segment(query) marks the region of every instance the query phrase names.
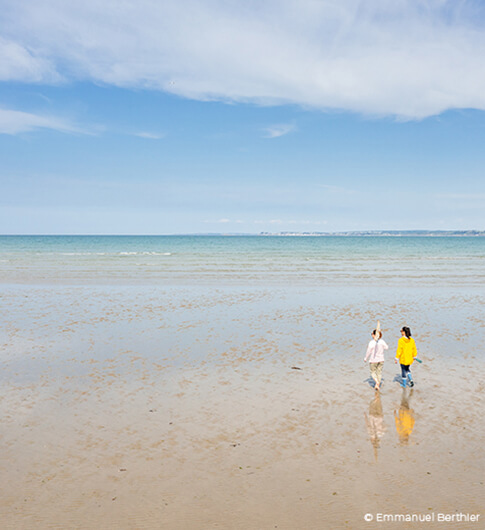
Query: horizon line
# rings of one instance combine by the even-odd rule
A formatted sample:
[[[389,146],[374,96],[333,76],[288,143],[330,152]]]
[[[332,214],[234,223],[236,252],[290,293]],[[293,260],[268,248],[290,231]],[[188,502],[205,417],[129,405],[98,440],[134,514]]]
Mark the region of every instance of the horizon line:
[[[72,233],[68,234],[52,233],[24,233],[0,234],[0,237],[165,237],[188,236],[254,236],[252,237],[284,236],[289,237],[302,235],[311,236],[315,236],[370,235],[384,235],[393,234],[397,235],[428,234],[461,234],[465,235],[470,233],[474,234],[485,235],[485,230],[481,230],[472,228],[474,229],[418,229],[388,230],[383,229],[375,230],[340,230],[328,232],[314,231],[289,231],[269,232],[265,231],[257,232],[192,232],[147,234],[141,233],[132,234],[126,233],[117,234],[109,233]]]

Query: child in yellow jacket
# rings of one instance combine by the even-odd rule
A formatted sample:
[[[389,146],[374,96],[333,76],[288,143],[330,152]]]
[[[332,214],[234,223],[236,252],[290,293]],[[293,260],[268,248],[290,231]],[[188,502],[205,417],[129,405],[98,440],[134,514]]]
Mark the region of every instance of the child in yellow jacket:
[[[395,363],[400,362],[402,381],[401,386],[405,389],[407,381],[410,387],[414,386],[413,378],[410,371],[410,367],[417,355],[417,351],[415,342],[411,335],[411,331],[409,327],[402,327],[401,332],[402,336],[399,340],[396,354]]]

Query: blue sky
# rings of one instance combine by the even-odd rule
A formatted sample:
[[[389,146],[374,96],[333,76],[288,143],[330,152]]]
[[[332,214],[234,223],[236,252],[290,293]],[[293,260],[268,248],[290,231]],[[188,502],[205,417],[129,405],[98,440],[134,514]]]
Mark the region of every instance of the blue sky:
[[[381,2],[287,0],[240,3],[215,0],[177,2],[70,2],[55,0],[17,2],[0,0],[0,233],[147,234],[226,232],[330,231],[382,229],[485,229],[485,49],[484,12],[481,2],[413,1]]]

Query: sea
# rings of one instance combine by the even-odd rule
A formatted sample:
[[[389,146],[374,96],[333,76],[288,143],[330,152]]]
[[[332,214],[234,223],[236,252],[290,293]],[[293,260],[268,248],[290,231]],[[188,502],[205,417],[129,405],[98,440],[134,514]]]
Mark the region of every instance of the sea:
[[[485,285],[485,237],[448,237],[444,236],[416,237],[408,236],[394,237],[309,236],[305,237],[259,236],[188,236],[0,236],[0,284],[136,285],[140,284],[164,286],[177,285],[364,285],[370,282],[382,286],[437,286],[471,287]]]

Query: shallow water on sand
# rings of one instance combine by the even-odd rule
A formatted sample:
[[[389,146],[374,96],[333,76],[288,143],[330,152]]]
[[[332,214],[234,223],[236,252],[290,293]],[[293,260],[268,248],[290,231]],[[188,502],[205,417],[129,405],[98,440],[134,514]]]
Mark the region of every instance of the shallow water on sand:
[[[184,286],[104,285],[3,285],[0,306],[4,318],[0,338],[0,441],[2,445],[0,519],[4,528],[157,528],[178,529],[221,528],[383,528],[382,524],[362,522],[366,513],[481,513],[483,493],[483,376],[484,288],[459,286],[337,285],[206,285]],[[390,348],[384,370],[383,392],[378,402],[368,381],[368,367],[362,362],[370,331],[379,317]],[[392,358],[402,324],[412,327],[423,363],[412,365],[416,387],[403,393],[394,379],[398,372]],[[462,522],[460,528],[479,528],[476,524]]]

